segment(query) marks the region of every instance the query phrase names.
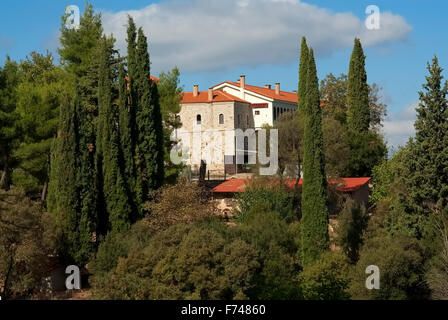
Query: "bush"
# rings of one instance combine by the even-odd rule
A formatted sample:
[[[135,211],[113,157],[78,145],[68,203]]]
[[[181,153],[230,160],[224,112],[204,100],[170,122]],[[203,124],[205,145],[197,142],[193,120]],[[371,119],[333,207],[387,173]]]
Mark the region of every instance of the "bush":
[[[161,189],[152,195],[153,201],[145,203],[145,208],[149,213],[144,220],[151,230],[156,231],[163,230],[177,223],[189,223],[208,218],[213,216],[213,208],[210,203],[211,195],[206,189],[193,182],[182,180],[178,184],[166,186]]]
[[[269,180],[262,179],[259,181],[252,180],[247,187],[245,192],[241,192],[237,194],[236,199],[237,200],[236,213],[239,221],[243,221],[248,217],[246,217],[253,207],[259,206],[263,206],[266,210],[279,213],[281,218],[288,222],[295,220],[297,220],[298,212],[294,205],[294,199],[295,201],[294,193],[288,190],[286,186],[280,185]]]
[[[360,253],[360,258],[354,270],[353,277],[350,288],[350,293],[354,299],[404,300],[405,299],[423,299],[428,297],[429,291],[426,283],[424,280],[426,256],[424,250],[418,241],[408,236],[400,235],[395,237],[385,234],[367,240]],[[380,273],[380,290],[366,290],[365,283],[367,276],[365,272],[366,268],[371,265],[375,265],[379,267]]]
[[[299,251],[300,236],[298,222],[288,225],[280,216],[278,212],[270,212],[267,207],[255,206],[248,213],[245,219],[238,228],[239,236],[257,249],[260,268],[255,278],[255,283],[253,288],[249,291],[248,296],[252,299],[298,299],[298,290],[296,281],[294,281],[295,275],[300,271],[299,258]]]
[[[363,232],[367,226],[368,218],[365,207],[363,206],[356,205],[354,201],[349,199],[347,200],[344,208],[338,217],[338,224],[336,229],[338,237],[338,243],[341,247],[343,251],[352,263],[356,263],[359,257],[359,250],[363,241]]]
[[[33,292],[39,285],[49,266],[49,255],[55,252],[54,248],[55,240],[55,230],[52,225],[49,217],[43,210],[40,204],[32,201],[26,197],[23,191],[13,188],[7,192],[0,190],[0,290],[0,295],[4,299],[25,296]]]
[[[327,252],[323,254],[316,260],[307,265],[299,276],[300,294],[301,298],[307,300],[346,300],[350,298],[348,291],[349,284],[348,271],[348,262],[341,253]]]
[[[213,222],[196,223],[191,225],[178,224],[156,234],[143,249],[131,250],[127,257],[118,258],[117,267],[105,275],[97,274],[92,278],[93,297],[101,299],[231,299],[235,297],[245,297],[244,293],[250,287],[253,275],[258,266],[256,249],[240,239],[228,239],[225,227]]]

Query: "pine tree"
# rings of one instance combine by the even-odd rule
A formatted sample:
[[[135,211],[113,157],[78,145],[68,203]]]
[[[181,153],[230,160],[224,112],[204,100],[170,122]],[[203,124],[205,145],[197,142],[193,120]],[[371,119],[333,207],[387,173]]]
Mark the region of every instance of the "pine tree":
[[[299,73],[298,92],[297,91],[298,97],[298,106],[299,114],[303,114],[305,106],[306,84],[309,50],[306,42],[306,38],[302,36],[300,55]]]
[[[367,75],[365,69],[365,57],[361,43],[359,39],[355,37],[354,44],[354,48],[351,57],[348,76],[347,99],[347,119],[348,129],[354,132],[359,133],[367,132],[369,130],[370,122],[369,93],[369,88],[367,82]]]
[[[423,86],[423,91],[419,91],[420,101],[419,105],[416,109],[417,113],[417,119],[414,124],[416,131],[415,140],[411,140],[408,146],[410,150],[409,156],[407,160],[407,165],[409,169],[409,173],[405,178],[415,211],[420,213],[424,212],[439,211],[448,205],[448,103],[447,99],[448,89],[448,83],[443,81],[442,73],[443,69],[439,66],[438,58],[434,57],[431,64],[427,67],[429,74],[426,78],[426,82]]]
[[[138,137],[136,149],[137,169],[137,199],[141,205],[148,199],[149,192],[158,188],[163,184],[164,174],[163,159],[164,161],[163,129],[157,87],[150,79],[150,62],[147,43],[147,39],[143,32],[142,28],[138,29],[137,52],[137,58],[138,68],[135,78],[135,82],[138,99],[138,106],[136,114],[136,120],[138,132]]]
[[[23,132],[19,147],[14,151],[14,156],[17,160],[17,164],[12,174],[13,184],[18,187],[23,188],[26,193],[35,195],[41,193],[41,202],[45,205],[49,178],[49,162],[51,146],[56,135],[60,111],[60,101],[67,87],[65,83],[66,75],[60,67],[54,66],[52,54],[42,55],[32,51],[29,58],[19,64],[23,76],[18,87],[17,108],[20,118],[20,126]]]
[[[305,98],[307,113],[305,117],[304,142],[304,175],[302,189],[302,218],[301,222],[302,246],[302,262],[306,264],[316,259],[323,251],[327,250],[329,246],[328,223],[328,212],[326,204],[326,184],[325,163],[323,147],[322,116],[322,111],[320,105],[318,81],[314,57],[312,48],[310,49],[308,59],[306,94]]]
[[[119,131],[118,114],[118,110],[117,106],[112,104],[112,86],[110,62],[111,62],[111,51],[107,44],[107,40],[104,38],[101,49],[101,55],[99,73],[99,80],[98,97],[99,105],[98,128],[97,135],[98,137],[99,153],[102,160],[102,177],[104,197],[111,230],[119,232],[127,230],[130,226],[131,222],[132,212],[129,197],[129,193],[123,171],[124,167],[120,165],[123,161]]]

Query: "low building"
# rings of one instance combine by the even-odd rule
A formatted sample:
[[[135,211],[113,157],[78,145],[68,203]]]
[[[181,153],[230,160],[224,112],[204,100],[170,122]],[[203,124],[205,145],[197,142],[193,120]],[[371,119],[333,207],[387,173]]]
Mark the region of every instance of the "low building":
[[[347,194],[358,204],[363,205],[367,205],[369,201],[370,191],[369,185],[370,177],[359,177],[354,178],[349,178],[331,179],[327,182],[339,192]],[[229,198],[233,198],[237,192],[245,192],[248,187],[250,187],[251,179],[230,179],[222,183],[212,189],[215,198],[220,199]],[[301,188],[303,179],[301,178],[297,184],[297,179],[285,179],[284,183],[289,189]],[[265,183],[279,183],[279,179],[268,179]]]

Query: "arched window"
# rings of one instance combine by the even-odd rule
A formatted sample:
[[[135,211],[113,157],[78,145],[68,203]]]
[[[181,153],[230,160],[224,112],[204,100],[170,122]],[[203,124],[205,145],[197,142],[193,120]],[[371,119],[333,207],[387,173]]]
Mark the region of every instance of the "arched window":
[[[200,125],[201,123],[201,116],[202,115],[198,114],[196,120],[197,118],[197,124]]]
[[[223,114],[219,114],[219,124],[224,124],[224,115]]]

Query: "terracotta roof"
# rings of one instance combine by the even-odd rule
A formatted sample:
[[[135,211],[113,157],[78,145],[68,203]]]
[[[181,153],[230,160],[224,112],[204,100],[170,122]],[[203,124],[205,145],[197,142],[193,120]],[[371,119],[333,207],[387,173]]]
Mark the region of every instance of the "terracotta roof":
[[[208,103],[208,91],[200,91],[196,97],[193,96],[193,92],[185,92],[182,99],[181,103],[185,104],[186,103]],[[250,103],[244,100],[225,92],[221,91],[213,91],[213,102],[217,102],[236,101],[250,104]]]
[[[328,181],[330,185],[336,185],[337,190],[341,192],[350,192],[354,191],[358,189],[367,183],[371,178],[369,177],[364,177],[360,178],[350,178],[332,179]],[[249,184],[251,180],[246,178],[247,179],[230,179],[215,187],[212,191],[219,193],[227,193],[244,192]],[[286,179],[284,182],[287,187],[293,189],[296,183],[297,179]],[[279,183],[279,179],[270,179],[268,183]],[[301,186],[302,184],[302,179],[300,179],[298,185]]]
[[[245,89],[264,96],[267,97],[278,100],[291,102],[295,103],[299,102],[298,101],[297,93],[284,91],[280,91],[280,94],[278,95],[275,94],[275,89],[270,89],[263,87],[261,87],[245,84]],[[225,81],[217,85],[213,87],[215,87],[224,83],[227,83],[233,85],[240,88],[240,84],[236,82],[226,81]]]
[[[155,77],[151,75],[150,74],[150,79],[156,82],[159,82],[160,80],[160,79]]]

